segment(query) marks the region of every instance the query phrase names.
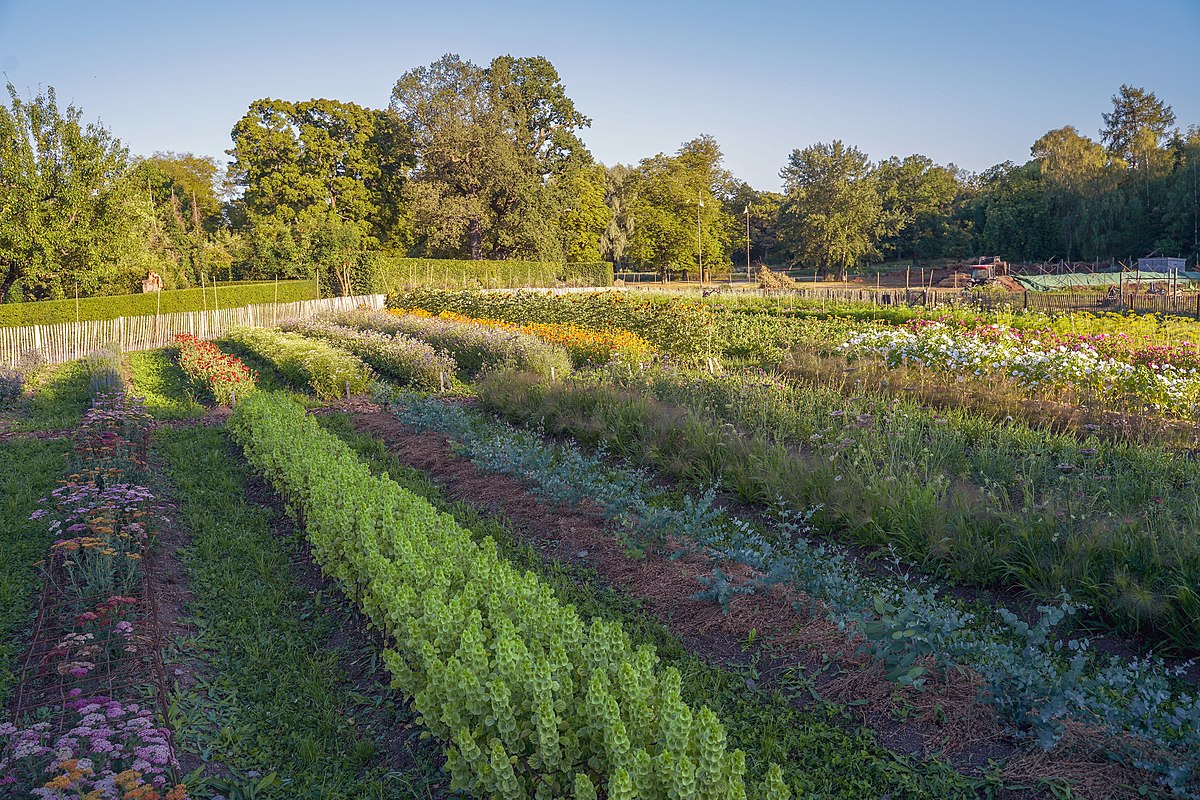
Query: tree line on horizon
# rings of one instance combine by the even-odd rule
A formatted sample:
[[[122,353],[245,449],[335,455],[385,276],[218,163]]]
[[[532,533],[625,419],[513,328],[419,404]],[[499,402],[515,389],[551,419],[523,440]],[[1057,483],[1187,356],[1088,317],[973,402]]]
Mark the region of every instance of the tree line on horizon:
[[[86,123],[75,105],[60,108],[53,88],[24,100],[9,83],[9,104],[0,106],[0,298],[6,301],[134,291],[149,270],[160,272],[169,288],[199,285],[210,275],[222,280],[315,277],[342,291],[381,255],[471,259],[520,259],[565,262],[610,261],[622,267],[652,271],[696,270],[699,260],[717,276],[746,263],[748,224],[751,261],[837,271],[884,259],[917,263],[987,254],[1015,261],[1104,260],[1148,253],[1200,257],[1200,126],[1177,127],[1174,111],[1152,92],[1125,84],[1113,97],[1097,141],[1066,125],[1034,141],[1027,163],[1004,162],[976,174],[916,154],[877,161],[840,139],[793,150],[781,172],[783,192],[757,190],[725,169],[717,140],[706,134],[632,165],[598,163],[580,137],[591,121],[576,108],[553,65],[543,57],[499,56],[483,67],[452,54],[400,76],[384,109],[330,99],[254,101],[233,127],[230,161],[170,152],[137,158],[100,123]]]

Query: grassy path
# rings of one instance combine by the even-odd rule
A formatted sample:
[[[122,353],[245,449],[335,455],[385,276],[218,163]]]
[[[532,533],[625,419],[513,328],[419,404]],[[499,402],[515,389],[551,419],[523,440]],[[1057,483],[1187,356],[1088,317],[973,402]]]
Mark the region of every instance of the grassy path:
[[[207,667],[196,686],[173,696],[172,719],[180,749],[221,765],[230,774],[208,785],[228,797],[295,798],[363,800],[440,796],[441,769],[412,741],[417,733],[401,705],[384,685],[386,674],[375,663],[376,649],[345,633],[355,625],[328,587],[298,579],[296,567],[307,562],[300,537],[266,508],[247,499],[258,490],[240,456],[221,428],[199,427],[159,431],[154,445],[179,505],[177,523],[191,533],[191,545],[181,553],[193,596],[189,609],[196,634],[179,646],[188,653],[201,655]],[[359,674],[347,675],[349,664]]]
[[[0,582],[0,711],[6,712],[16,680],[17,658],[25,644],[25,638],[31,624],[41,579],[35,563],[46,555],[53,540],[44,521],[30,520],[29,516],[38,507],[38,500],[54,489],[65,470],[69,443],[64,440],[17,439],[0,443]]]
[[[167,348],[148,351],[131,353],[126,356],[133,395],[143,398],[148,412],[158,419],[166,420],[195,418],[204,415],[206,408],[195,400],[195,391],[184,373]]]

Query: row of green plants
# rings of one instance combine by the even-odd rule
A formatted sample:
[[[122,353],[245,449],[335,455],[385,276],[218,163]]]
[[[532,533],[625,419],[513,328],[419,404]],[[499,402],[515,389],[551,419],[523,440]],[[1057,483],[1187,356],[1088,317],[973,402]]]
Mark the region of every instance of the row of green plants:
[[[377,255],[372,260],[373,291],[387,294],[423,286],[453,289],[480,288],[548,287],[559,285],[597,287],[612,286],[614,279],[613,265],[608,262],[565,263],[509,260],[505,261],[404,258]]]
[[[1008,725],[1035,737],[1046,751],[1055,747],[1070,721],[1098,729],[1092,739],[1115,759],[1151,771],[1162,784],[1182,797],[1188,795],[1200,761],[1200,700],[1173,687],[1171,671],[1158,659],[1126,661],[1096,656],[1086,639],[1062,640],[1059,625],[1078,610],[1068,599],[1038,608],[1039,615],[1029,623],[1004,608],[969,611],[933,587],[905,576],[865,576],[843,552],[813,540],[807,517],[781,503],[774,510],[775,524],[769,529],[715,510],[713,489],[669,501],[646,473],[567,445],[548,443],[533,433],[514,429],[464,408],[406,393],[379,393],[406,426],[445,434],[481,469],[511,476],[529,485],[531,493],[552,502],[574,504],[586,500],[602,509],[633,553],[653,550],[672,557],[667,541],[681,541],[710,557],[715,567],[695,598],[713,600],[726,608],[733,597],[764,592],[781,583],[798,590],[797,612],[825,616],[883,666],[889,678],[902,686],[922,688],[928,679],[965,665],[983,677],[981,700],[994,706]],[[753,568],[755,577],[738,581],[728,577],[729,561]]]
[[[821,704],[798,707],[792,700],[793,693],[810,687],[808,676],[789,673],[779,677],[776,685],[762,683],[764,675],[752,656],[760,649],[749,637],[742,643],[750,657],[741,663],[710,664],[642,606],[643,600],[613,586],[584,559],[559,560],[543,555],[528,542],[538,537],[537,532],[508,517],[481,508],[470,501],[450,501],[430,473],[407,466],[405,453],[366,433],[356,433],[348,414],[329,414],[318,418],[322,425],[348,443],[376,475],[384,474],[451,516],[478,541],[489,538],[496,543],[499,554],[519,568],[536,572],[555,592],[561,603],[574,605],[585,618],[598,617],[621,624],[635,645],[653,645],[662,665],[676,667],[682,676],[682,698],[691,705],[710,705],[725,725],[730,743],[746,751],[749,772],[758,772],[757,764],[778,761],[794,796],[855,799],[888,795],[896,799],[977,797],[976,782],[939,760],[921,761],[887,751],[869,729],[849,724],[845,710]],[[996,785],[997,774],[978,779],[979,785]]]
[[[162,466],[155,487],[177,504],[174,522],[187,532],[187,545],[177,553],[189,587],[187,636],[178,643],[182,662],[202,653],[203,669],[188,665],[193,680],[182,679],[171,693],[171,717],[177,749],[203,761],[206,769],[188,782],[192,794],[246,800],[356,800],[399,797],[433,798],[444,779],[437,756],[419,743],[419,730],[398,695],[387,688],[388,677],[373,645],[353,633],[361,628],[330,584],[312,584],[302,535],[281,519],[283,510],[260,504],[255,475],[223,427],[202,425],[157,430],[152,452]]]
[[[335,323],[328,319],[287,321],[280,326],[284,331],[324,340],[359,357],[382,375],[391,380],[425,390],[443,390],[453,382],[457,374],[457,364],[451,354],[419,339],[397,332],[389,333],[365,327],[352,327]]]
[[[296,402],[262,392],[237,407],[229,425],[249,459],[301,514],[315,556],[395,644],[384,656],[396,684],[412,699],[424,725],[447,744],[447,762],[454,788],[498,798],[574,798],[747,797],[743,753],[726,749],[724,728],[709,709],[693,710],[680,699],[680,674],[672,669],[660,670],[652,648],[633,648],[620,626],[596,620],[587,625],[532,574],[519,572],[498,555],[493,541],[476,542],[451,519],[385,477],[376,477],[337,437],[321,429]],[[771,766],[763,783],[748,789],[757,798],[789,798],[779,767]]]
[[[791,507],[821,506],[815,519],[822,528],[862,544],[891,548],[910,561],[952,580],[1022,587],[1042,599],[1054,599],[1064,588],[1116,629],[1140,634],[1184,652],[1200,651],[1200,503],[1200,472],[1192,461],[1165,450],[1055,436],[1015,424],[996,424],[970,415],[929,411],[887,396],[866,393],[850,398],[834,391],[748,374],[721,376],[663,369],[585,376],[553,384],[518,375],[495,376],[479,384],[482,403],[520,422],[543,422],[551,432],[569,434],[698,485],[720,482],[743,500],[769,504],[781,496]]]
[[[253,282],[219,283],[214,287],[172,290],[126,295],[75,298],[0,304],[0,327],[43,325],[87,320],[96,321],[126,317],[232,308],[256,304],[281,303],[319,298],[315,282],[303,279],[275,282]]]
[[[353,311],[330,315],[327,320],[339,326],[420,340],[435,349],[450,354],[465,377],[475,376],[486,370],[517,369],[547,376],[568,374],[572,368],[571,358],[565,347],[519,331],[505,330],[481,324],[433,318],[425,314]]]
[[[319,398],[326,400],[369,391],[376,374],[362,359],[328,342],[294,333],[285,333],[278,330],[259,328],[237,328],[227,333],[220,343],[240,348],[273,367],[286,380],[295,386],[311,389]]]

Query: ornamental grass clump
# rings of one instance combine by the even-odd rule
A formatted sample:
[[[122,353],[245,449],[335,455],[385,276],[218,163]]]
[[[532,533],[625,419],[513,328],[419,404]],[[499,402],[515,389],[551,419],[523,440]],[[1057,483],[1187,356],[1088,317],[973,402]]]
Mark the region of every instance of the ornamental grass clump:
[[[323,430],[297,403],[283,396],[261,393],[236,408],[229,426],[248,459],[300,513],[317,562],[336,579],[392,641],[384,661],[430,731],[447,743],[447,762],[453,789],[495,798],[590,798],[747,797],[744,754],[728,750],[724,728],[708,708],[692,709],[680,699],[680,674],[674,669],[662,670],[653,649],[633,646],[619,624],[596,620],[586,623],[533,573],[522,573],[499,556],[491,538],[477,542],[451,518],[385,476],[376,477],[339,438]],[[791,796],[774,765],[764,784],[750,788],[750,797],[774,800]]]
[[[420,389],[433,391],[444,388],[455,377],[457,366],[452,356],[444,350],[439,350],[424,341],[399,333],[392,334],[366,329],[360,329],[337,325],[328,320],[284,322],[281,326],[283,330],[327,341],[359,357],[381,374],[395,381]]]
[[[321,399],[333,399],[348,393],[355,394],[368,391],[375,378],[374,371],[357,356],[328,342],[276,330],[256,328],[236,328],[226,333],[225,340],[245,349],[275,367],[287,381],[298,387],[309,388]]]
[[[192,383],[210,395],[219,405],[231,405],[236,398],[244,398],[257,388],[258,373],[251,369],[235,356],[223,353],[216,345],[189,334],[180,334],[175,337],[175,342],[179,348],[179,364]]]
[[[545,376],[568,374],[571,370],[571,359],[565,348],[518,331],[498,329],[475,323],[438,319],[419,314],[353,311],[334,315],[329,318],[335,324],[362,330],[373,330],[394,336],[399,335],[418,339],[452,355],[459,369],[470,377],[485,371],[501,369],[517,369]]]

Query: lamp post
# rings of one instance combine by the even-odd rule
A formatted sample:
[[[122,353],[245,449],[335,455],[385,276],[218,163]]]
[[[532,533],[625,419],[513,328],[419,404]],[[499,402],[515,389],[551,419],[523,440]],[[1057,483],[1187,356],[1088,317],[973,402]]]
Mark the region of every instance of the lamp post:
[[[748,202],[745,208],[746,224],[746,250],[747,272],[747,278],[748,282],[752,282],[751,268],[750,229],[750,225],[751,203]]]
[[[697,216],[697,231],[698,261],[699,275],[701,286],[703,286],[704,280],[704,273],[702,255],[701,222],[701,209],[703,208],[702,189],[698,193]]]

